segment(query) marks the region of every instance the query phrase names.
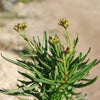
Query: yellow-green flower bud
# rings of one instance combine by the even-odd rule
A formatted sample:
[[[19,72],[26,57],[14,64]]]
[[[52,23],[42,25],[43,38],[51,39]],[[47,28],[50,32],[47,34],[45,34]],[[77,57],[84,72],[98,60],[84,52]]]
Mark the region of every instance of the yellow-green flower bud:
[[[49,39],[52,44],[57,45],[59,42],[59,38],[55,36],[51,37]]]
[[[62,19],[61,18],[58,24],[64,27],[65,28],[67,28],[69,25],[68,20],[65,18]]]
[[[13,29],[17,31],[18,33],[19,29],[16,25]]]
[[[18,33],[20,31],[24,31],[26,29],[27,25],[26,23],[19,23],[14,27],[14,31],[15,29]]]

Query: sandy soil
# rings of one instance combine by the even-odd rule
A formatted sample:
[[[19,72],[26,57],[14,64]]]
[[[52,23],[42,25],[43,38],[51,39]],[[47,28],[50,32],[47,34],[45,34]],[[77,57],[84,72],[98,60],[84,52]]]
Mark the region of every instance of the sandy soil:
[[[73,40],[76,36],[77,31],[79,35],[79,43],[77,49],[79,52],[81,51],[85,53],[88,49],[90,47],[92,47],[92,50],[89,56],[92,60],[96,58],[100,60],[100,42],[99,44],[100,38],[100,1],[98,0],[49,0],[44,0],[41,2],[34,2],[27,4],[20,3],[15,5],[13,9],[12,13],[7,14],[5,13],[0,13],[1,18],[0,16],[0,54],[1,53],[5,56],[14,59],[20,58],[16,54],[12,53],[12,50],[21,50],[25,45],[26,47],[25,41],[12,29],[15,24],[19,22],[26,22],[30,25],[29,26],[26,31],[27,31],[27,34],[28,38],[32,39],[33,34],[35,36],[39,35],[42,41],[43,32],[46,31],[50,35],[57,33],[60,37],[63,43],[65,44],[64,40],[62,36],[63,28],[61,27],[57,24],[59,19],[64,17],[68,18],[70,26],[69,27],[69,31]],[[17,72],[17,70],[22,70],[22,69],[6,61],[0,57],[0,88],[11,88],[9,89],[16,87],[17,79],[22,76],[20,76]],[[83,88],[84,92],[88,94],[88,99],[91,100],[100,100],[100,78],[98,78],[98,80],[92,85],[84,89]],[[91,70],[90,77],[93,77],[97,75],[99,76],[100,75],[100,71],[99,65],[97,66]],[[5,96],[7,95],[0,94],[0,100],[17,100],[17,98],[12,96]],[[17,18],[13,16],[13,17],[9,16],[12,14],[13,15],[15,11],[17,13],[19,17]]]

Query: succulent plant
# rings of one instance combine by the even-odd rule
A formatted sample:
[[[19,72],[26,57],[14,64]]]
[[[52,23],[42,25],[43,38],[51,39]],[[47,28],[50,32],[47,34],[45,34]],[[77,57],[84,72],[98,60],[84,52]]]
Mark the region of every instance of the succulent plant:
[[[24,38],[31,48],[31,51],[30,51],[22,56],[24,56],[28,57],[32,60],[19,60],[15,61],[5,57],[2,54],[2,57],[6,60],[23,68],[27,70],[29,72],[24,72],[18,71],[18,73],[27,78],[28,79],[30,79],[27,81],[18,79],[18,81],[22,83],[22,85],[18,85],[17,83],[18,88],[13,90],[11,90],[1,89],[0,92],[8,95],[21,96],[32,96],[39,100],[80,100],[86,96],[87,94],[80,96],[81,92],[77,93],[76,91],[78,88],[82,88],[87,86],[93,83],[97,80],[97,75],[96,77],[92,79],[88,79],[89,71],[100,62],[96,59],[91,62],[89,62],[89,59],[86,59],[91,49],[90,47],[89,49],[85,55],[82,55],[82,52],[79,53],[79,56],[76,57],[76,48],[78,41],[78,35],[77,37],[72,44],[68,30],[68,25],[69,27],[68,20],[64,18],[59,21],[59,25],[63,26],[66,32],[67,33],[64,33],[65,40],[67,41],[67,47],[66,47],[61,43],[60,38],[56,35],[51,37],[51,35],[48,40],[47,38],[47,34],[48,33],[44,32],[43,41],[42,45],[41,43],[38,35],[38,40],[37,42],[33,36],[33,42],[32,42],[26,37],[25,32],[27,25],[26,23],[20,23],[15,26],[14,29]],[[23,99],[19,98],[21,100],[25,100],[27,99]],[[76,97],[79,96],[78,98]]]

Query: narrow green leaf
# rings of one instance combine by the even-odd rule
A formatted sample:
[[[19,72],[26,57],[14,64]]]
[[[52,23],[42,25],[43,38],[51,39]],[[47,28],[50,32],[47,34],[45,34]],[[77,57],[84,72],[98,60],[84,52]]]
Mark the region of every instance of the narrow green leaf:
[[[18,89],[16,90],[17,89],[13,90],[1,90],[0,88],[0,92],[4,94],[16,96],[35,96],[37,95],[32,92],[28,91],[29,92],[26,91],[22,92],[18,92]],[[20,89],[19,87],[19,90],[23,88],[22,86]]]
[[[29,87],[25,86],[23,90],[25,91],[29,90],[27,91],[31,90],[37,86],[37,83],[35,83],[30,86]]]
[[[92,84],[96,81],[98,77],[94,77],[96,78],[92,79],[88,82],[84,84],[83,83],[77,84],[71,85],[76,88],[80,88],[85,87]]]
[[[45,91],[47,92],[54,92],[55,88],[55,86],[51,86],[48,90]]]
[[[87,94],[86,94],[82,96],[79,96],[81,97],[74,99],[77,100],[81,100],[87,96]]]
[[[66,92],[68,92],[68,93],[73,95],[77,95],[81,94],[81,92],[77,93],[73,91],[73,88],[70,89],[66,88]]]
[[[31,54],[24,54],[26,55],[22,55],[22,57],[37,57],[37,55]]]
[[[34,81],[39,82],[40,82],[51,85],[57,85],[57,81],[56,83],[54,80],[50,80],[45,78],[41,79],[34,78]]]
[[[35,68],[35,66],[32,66],[32,68],[39,77],[39,78],[43,78],[43,77],[42,73]]]
[[[89,48],[89,49],[85,55],[81,58],[81,62],[85,60],[86,56],[87,57],[91,50],[91,48]]]
[[[89,59],[88,59],[84,62],[79,64],[78,69],[82,68],[91,60]]]
[[[52,56],[56,57],[57,55],[53,47],[51,46],[49,46],[49,49],[52,55]]]
[[[40,71],[38,71],[33,63],[28,61],[24,61],[18,60],[18,61],[27,65],[34,71],[31,71],[35,73],[41,78],[43,78],[43,76]]]
[[[62,49],[62,45],[60,40],[59,38],[59,43],[57,47],[58,47],[59,56],[61,57]]]
[[[95,66],[100,63],[100,59],[99,61],[97,61],[95,65],[93,66]]]
[[[26,96],[24,94],[15,90],[1,90],[0,88],[0,92],[4,94],[16,96]]]
[[[18,97],[19,100],[30,100],[28,99],[20,98]]]
[[[78,40],[78,35],[77,33],[77,37],[75,41],[74,42],[74,48],[76,48],[79,38]]]
[[[59,71],[59,75],[60,79],[63,79],[65,77],[64,70],[62,63],[58,62],[60,63],[57,63],[58,71]]]
[[[29,40],[28,41],[29,46],[30,45],[34,52],[36,52],[36,49],[33,43]]]
[[[58,74],[58,68],[59,67],[55,66],[55,71],[54,78],[56,81]]]
[[[80,70],[80,71],[75,73],[67,82],[68,83],[73,83],[74,82],[84,75],[84,73],[88,72],[95,64],[97,60],[97,59],[93,61],[89,64],[85,66],[84,67],[84,68]]]
[[[21,63],[10,59],[5,57],[2,55],[1,55],[4,59],[12,63],[22,67],[23,68],[31,72],[32,72],[34,71],[30,71],[32,70],[27,66]]]
[[[38,43],[40,47],[41,45],[41,43],[38,35]]]
[[[82,54],[81,52],[80,52],[78,57],[76,59],[75,57],[75,61],[74,59],[70,65],[70,70],[71,68],[74,64],[79,64],[81,60]]]
[[[20,80],[19,79],[17,80],[23,84],[28,85],[34,82],[31,81],[28,81]]]
[[[78,66],[78,64],[75,64],[71,70],[68,76],[70,78],[76,73]]]
[[[35,76],[29,73],[25,73],[18,71],[19,73],[20,74],[27,78],[31,80],[33,80],[34,77],[35,79]]]
[[[47,36],[46,32],[44,32],[43,41],[43,49],[47,51]]]
[[[41,92],[44,94],[46,90],[45,86],[46,85],[42,84]]]
[[[9,94],[17,92],[21,90],[22,88],[23,87],[11,90],[0,89],[1,94],[2,93]]]
[[[38,59],[43,66],[50,70],[51,70],[51,67],[40,59]]]
[[[33,35],[34,46],[38,45],[37,44],[37,43],[34,36]]]

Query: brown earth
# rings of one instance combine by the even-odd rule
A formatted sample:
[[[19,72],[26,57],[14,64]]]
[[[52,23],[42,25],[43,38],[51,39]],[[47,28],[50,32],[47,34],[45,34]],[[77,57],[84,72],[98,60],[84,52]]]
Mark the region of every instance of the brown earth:
[[[89,56],[92,60],[96,58],[100,59],[99,54],[100,56],[100,42],[99,44],[100,38],[100,1],[98,0],[44,0],[40,2],[34,2],[26,4],[20,3],[15,5],[13,9],[12,13],[6,14],[8,13],[0,13],[0,53],[1,53],[5,56],[14,59],[16,59],[20,57],[14,53],[12,53],[12,50],[21,50],[25,45],[26,47],[25,41],[12,29],[15,24],[19,22],[26,22],[30,25],[29,26],[26,31],[27,31],[27,34],[28,38],[32,39],[33,34],[35,36],[39,35],[42,41],[43,32],[47,30],[47,33],[51,35],[55,33],[57,33],[60,37],[63,43],[65,44],[64,39],[62,36],[63,28],[61,27],[57,24],[59,19],[64,17],[68,19],[69,19],[69,31],[71,35],[72,39],[76,37],[78,31],[79,37],[79,43],[77,49],[80,53],[81,52],[85,53],[88,49],[89,47],[93,48]],[[6,61],[0,57],[0,88],[6,88],[11,89],[16,87],[18,77],[22,78],[17,72],[18,70],[22,70],[22,69]],[[89,86],[84,89],[83,88],[84,92],[88,94],[88,99],[91,100],[100,100],[100,78],[98,78],[98,79],[93,85]],[[91,70],[90,77],[93,77],[97,75],[99,76],[100,74],[100,69],[98,64],[96,67]],[[0,100],[17,100],[17,98],[12,96],[8,96],[1,94],[0,95]],[[17,14],[16,16],[14,12],[18,13]]]

